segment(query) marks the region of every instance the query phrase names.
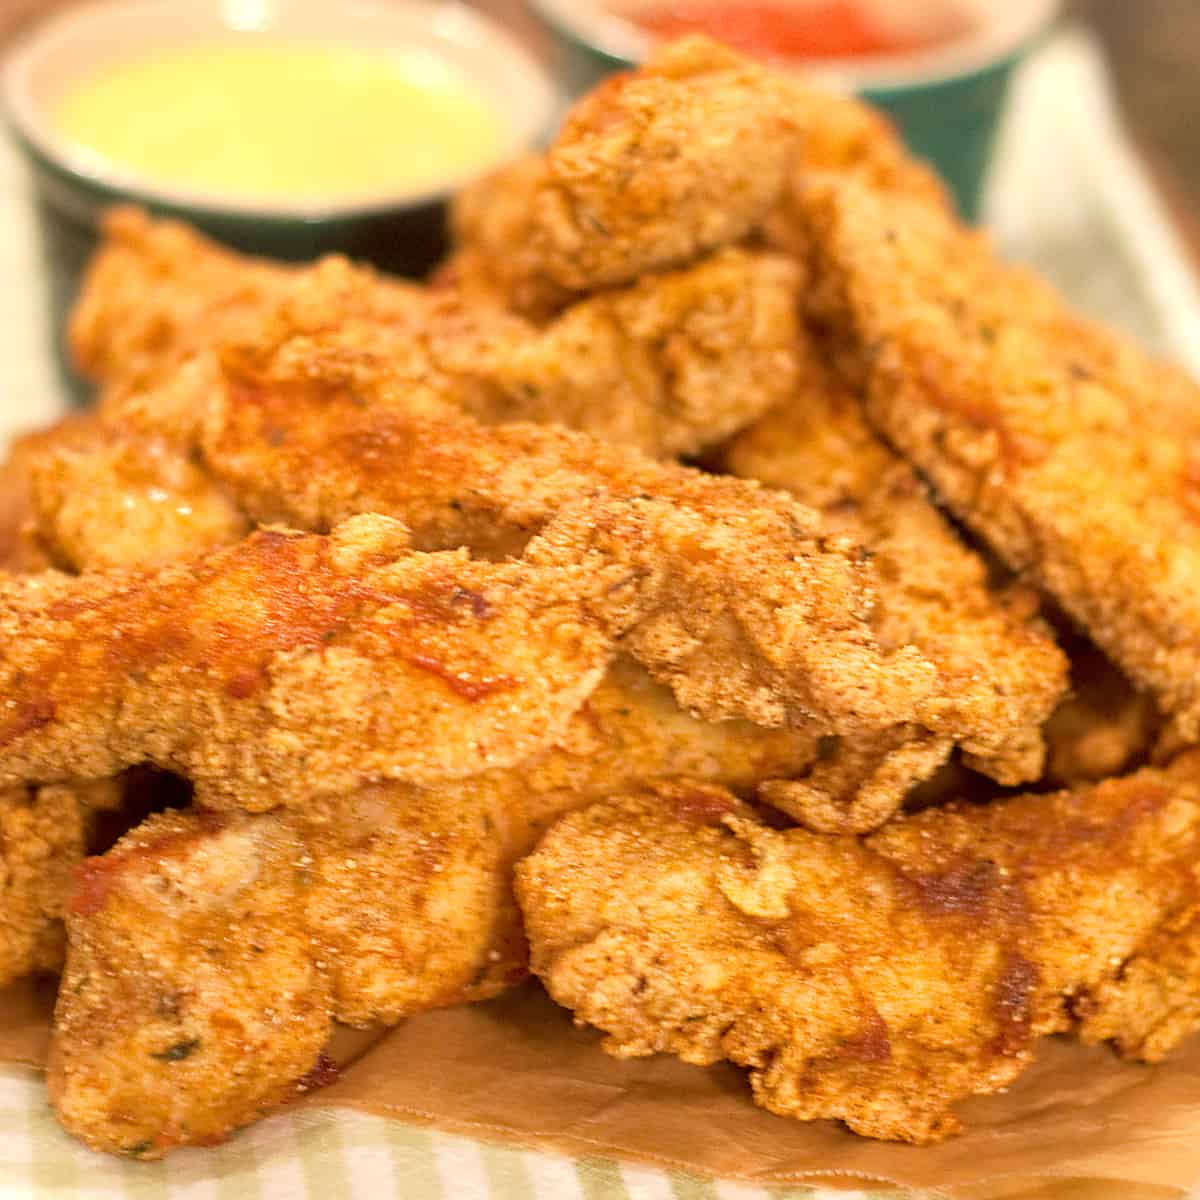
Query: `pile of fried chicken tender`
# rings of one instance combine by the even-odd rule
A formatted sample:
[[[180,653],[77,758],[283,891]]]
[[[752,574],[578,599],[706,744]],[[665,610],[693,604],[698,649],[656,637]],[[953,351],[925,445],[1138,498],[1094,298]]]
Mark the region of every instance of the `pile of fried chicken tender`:
[[[532,973],[615,1054],[740,1064],[765,1109],[801,1120],[832,1118],[869,1137],[929,1144],[957,1131],[956,1101],[1005,1087],[1032,1061],[1039,1037],[1065,1033],[1153,1063],[1200,1025],[1200,556],[1200,387],[1119,337],[1072,314],[1046,284],[1001,262],[879,115],[691,38],[581,100],[551,147],[468,189],[454,205],[454,254],[424,288],[334,258],[300,268],[247,259],[133,210],[114,213],[70,325],[76,362],[101,387],[97,408],[18,443],[5,474],[0,659],[0,981],[61,969],[48,1087],[62,1125],[92,1147],[142,1158],[218,1140],[334,1074],[326,1052],[336,1022],[364,1027],[494,996]]]

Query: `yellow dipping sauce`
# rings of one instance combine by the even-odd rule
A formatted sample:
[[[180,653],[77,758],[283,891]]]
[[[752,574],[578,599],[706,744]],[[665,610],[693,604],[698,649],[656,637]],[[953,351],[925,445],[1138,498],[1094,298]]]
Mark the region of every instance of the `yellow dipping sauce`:
[[[212,44],[133,61],[102,72],[67,95],[57,111],[57,127],[68,137],[152,184],[183,186],[258,200],[347,200],[371,195],[417,193],[459,180],[490,164],[511,135],[507,121],[491,109],[486,98],[435,54],[403,49],[384,52],[345,47],[277,43],[253,36],[244,43]]]

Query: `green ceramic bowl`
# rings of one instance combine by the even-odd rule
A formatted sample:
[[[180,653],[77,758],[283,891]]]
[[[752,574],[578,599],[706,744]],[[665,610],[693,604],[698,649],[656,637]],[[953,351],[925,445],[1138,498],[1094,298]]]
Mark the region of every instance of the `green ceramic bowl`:
[[[950,185],[965,216],[973,220],[978,214],[987,170],[1013,70],[1057,18],[1060,0],[922,0],[922,4],[891,4],[891,10],[909,16],[918,9],[939,6],[969,19],[972,32],[943,46],[900,57],[857,59],[849,63],[803,65],[805,74],[838,89],[855,93],[886,110],[898,124],[915,153],[932,162]],[[663,8],[662,0],[532,0],[542,19],[555,35],[562,59],[562,72],[575,92],[586,90],[606,74],[640,63],[653,48],[654,40],[627,18],[642,10]],[[887,12],[886,0],[875,0],[882,13]]]
[[[559,107],[559,94],[537,62],[500,27],[465,5],[444,0],[240,0],[109,0],[70,11],[37,30],[6,59],[0,88],[10,129],[28,158],[44,214],[64,227],[49,231],[62,255],[86,254],[101,212],[116,202],[136,202],[159,214],[186,219],[216,238],[244,251],[286,259],[309,259],[326,252],[343,252],[407,274],[418,274],[438,260],[445,246],[442,222],[446,200],[467,179],[449,179],[434,191],[398,191],[358,198],[265,203],[240,196],[152,184],[68,140],[54,128],[53,112],[62,94],[88,74],[133,58],[203,42],[280,36],[292,42],[360,44],[376,51],[392,46],[417,47],[448,61],[509,116],[510,137],[479,170],[488,170],[548,136]]]

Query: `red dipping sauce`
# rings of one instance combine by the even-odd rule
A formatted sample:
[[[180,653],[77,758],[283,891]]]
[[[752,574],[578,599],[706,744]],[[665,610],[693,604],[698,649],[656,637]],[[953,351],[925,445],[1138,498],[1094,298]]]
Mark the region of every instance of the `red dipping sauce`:
[[[872,5],[850,0],[817,0],[811,3],[773,3],[768,0],[750,3],[723,3],[719,0],[681,0],[631,15],[631,20],[649,33],[669,38],[688,32],[702,32],[756,57],[795,60],[832,60],[901,55],[942,45],[968,33],[972,26],[964,17],[950,17],[917,34],[889,29],[875,17]]]

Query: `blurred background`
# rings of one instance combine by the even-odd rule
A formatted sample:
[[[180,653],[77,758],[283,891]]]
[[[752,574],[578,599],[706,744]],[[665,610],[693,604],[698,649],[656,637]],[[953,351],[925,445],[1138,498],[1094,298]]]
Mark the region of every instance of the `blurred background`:
[[[1200,252],[1200,140],[1196,135],[1195,117],[1200,110],[1200,4],[1195,0],[1069,0],[1068,12],[1090,23],[1101,36],[1109,53],[1130,131],[1164,191],[1180,223],[1187,226],[1193,252]]]
[[[1200,139],[1195,136],[1195,117],[1200,111],[1200,0],[1064,0],[1065,17],[1089,27],[1097,34],[1107,54],[1128,133],[1196,265],[1200,268]],[[528,0],[464,0],[506,23],[546,59],[553,61],[553,42],[529,8]],[[55,10],[80,0],[0,0],[0,52],[24,28]]]
[[[1130,130],[1163,189],[1180,222],[1190,227],[1192,245],[1200,252],[1200,220],[1191,214],[1200,212],[1200,140],[1195,133],[1195,119],[1200,110],[1200,0],[1067,0],[1067,13],[1092,25],[1102,38],[1109,53]],[[71,0],[0,0],[0,47],[24,24]],[[523,29],[535,41],[540,33],[523,0],[473,0],[483,8]]]

